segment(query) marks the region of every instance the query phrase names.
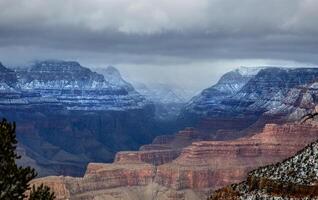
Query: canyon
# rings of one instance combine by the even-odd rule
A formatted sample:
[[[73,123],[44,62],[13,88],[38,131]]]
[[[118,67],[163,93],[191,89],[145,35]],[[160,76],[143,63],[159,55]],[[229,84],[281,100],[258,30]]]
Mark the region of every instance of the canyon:
[[[315,110],[317,105],[318,89],[317,80],[318,68],[284,68],[272,67],[240,68],[224,74],[216,84],[204,90],[187,103],[170,101],[177,97],[175,92],[169,92],[167,98],[151,98],[145,90],[143,95],[137,92],[131,84],[123,80],[116,68],[110,67],[100,73],[94,72],[76,62],[56,61],[44,61],[35,64],[29,68],[12,70],[2,67],[0,73],[8,76],[1,83],[0,114],[18,122],[17,132],[20,143],[18,148],[19,154],[23,156],[21,164],[35,167],[41,176],[48,176],[35,180],[32,184],[45,184],[51,187],[59,199],[159,199],[177,200],[186,199],[206,199],[213,191],[232,183],[238,183],[245,179],[249,171],[264,165],[275,163],[291,156],[311,142],[318,139],[318,128],[315,122],[299,123],[302,116]],[[177,108],[178,116],[172,105],[183,105]],[[164,105],[164,109],[158,109],[159,105]],[[175,134],[167,134],[178,129]],[[170,107],[172,114],[166,112]]]
[[[114,163],[110,164],[94,163],[90,163],[87,167],[84,177],[80,178],[57,176],[53,176],[35,180],[32,184],[38,184],[43,183],[51,187],[56,193],[58,199],[125,199],[129,200],[142,199],[206,199],[212,191],[230,184],[240,182],[244,180],[250,170],[255,169],[261,166],[277,162],[291,156],[303,148],[309,143],[318,139],[318,124],[314,123],[308,123],[304,124],[296,123],[290,123],[282,125],[272,124],[267,124],[262,131],[251,136],[234,140],[226,141],[202,141],[194,142],[189,146],[182,148],[180,152],[175,148],[169,147],[169,139],[153,144],[142,147],[140,151],[134,152],[121,152],[117,153]],[[182,134],[187,134],[196,132],[192,130],[187,130]]]
[[[67,175],[80,176],[84,174],[86,166],[89,162],[109,162],[113,161],[116,151],[138,149],[140,145],[149,143],[156,136],[153,104],[135,91],[133,87],[122,79],[119,72],[113,67],[106,68],[105,77],[73,61],[59,61],[52,60],[35,62],[31,66],[9,69],[0,64],[0,117],[17,122],[17,137],[19,141],[19,151],[25,156],[19,164],[32,166],[37,170],[40,176],[53,175]]]

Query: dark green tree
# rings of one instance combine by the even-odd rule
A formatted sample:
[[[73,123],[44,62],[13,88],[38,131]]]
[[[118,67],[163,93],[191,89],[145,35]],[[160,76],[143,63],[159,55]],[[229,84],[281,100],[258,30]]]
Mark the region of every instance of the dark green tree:
[[[33,184],[33,186],[29,197],[29,200],[52,200],[56,197],[54,197],[54,193],[51,192],[49,187],[42,184],[40,186],[36,188]]]
[[[16,165],[16,160],[21,158],[16,152],[17,142],[15,130],[15,123],[10,123],[3,119],[0,123],[0,200],[22,200],[27,197],[25,192],[29,190],[29,182],[37,176],[35,170],[30,167],[24,167]],[[49,192],[49,188],[47,187],[41,186],[31,191],[30,196],[32,196],[34,200],[50,200],[54,199],[54,194]]]

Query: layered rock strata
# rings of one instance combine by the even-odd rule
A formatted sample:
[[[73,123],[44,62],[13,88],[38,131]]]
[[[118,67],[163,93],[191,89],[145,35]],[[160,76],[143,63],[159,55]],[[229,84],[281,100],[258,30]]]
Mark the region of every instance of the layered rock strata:
[[[17,123],[17,136],[21,151],[25,158],[20,164],[35,167],[41,176],[50,175],[62,175],[83,176],[86,166],[90,162],[112,162],[117,151],[124,150],[136,150],[142,145],[151,142],[156,135],[154,128],[154,108],[152,104],[136,91],[130,84],[123,80],[118,71],[113,67],[107,68],[104,76],[89,69],[73,61],[42,61],[34,63],[30,66],[14,70],[6,68],[0,63],[0,118],[4,118]]]
[[[278,122],[284,123],[296,120],[305,114],[312,112],[317,104],[317,96],[318,92],[317,87],[318,68],[286,68],[268,67],[257,71],[253,73],[243,73],[239,70],[235,70],[224,75],[217,84],[207,89],[203,90],[200,94],[193,98],[183,110],[180,116],[180,122],[203,129],[214,130],[222,129],[235,130],[242,130],[254,124],[254,127],[261,128],[267,123]],[[221,135],[218,139],[223,139]]]
[[[187,147],[182,149],[181,154],[176,158],[167,156],[170,149],[163,149],[155,147],[150,150],[146,150],[146,146],[141,152],[121,152],[117,154],[116,161],[112,164],[89,164],[85,176],[81,178],[63,177],[52,177],[36,180],[37,184],[43,182],[49,185],[51,184],[49,180],[58,179],[58,182],[62,184],[61,188],[67,188],[67,193],[69,193],[71,199],[89,199],[107,197],[110,199],[179,199],[205,199],[211,191],[232,183],[237,183],[245,179],[249,171],[258,167],[280,161],[294,154],[311,142],[318,139],[318,126],[315,124],[299,124],[292,123],[283,125],[269,124],[265,126],[262,132],[253,136],[230,141],[198,141]],[[129,196],[117,194],[120,190]],[[158,154],[154,156],[156,150]],[[64,193],[59,191],[56,193]]]
[[[287,159],[282,162],[260,168],[249,173],[246,181],[239,184],[234,184],[216,191],[210,198],[211,200],[244,199],[262,199],[266,200],[273,199],[291,199],[295,200],[302,199],[318,199],[318,142],[314,142],[299,152],[294,156]]]

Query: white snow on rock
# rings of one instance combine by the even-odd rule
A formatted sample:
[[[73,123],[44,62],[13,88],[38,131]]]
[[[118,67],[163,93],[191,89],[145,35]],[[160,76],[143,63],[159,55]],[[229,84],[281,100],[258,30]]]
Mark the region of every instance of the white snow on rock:
[[[12,100],[8,99],[2,101],[2,104],[8,104],[8,102],[15,102],[20,105],[22,101],[25,104],[33,104],[44,103],[64,105],[66,109],[73,110],[117,110],[140,109],[149,104],[149,102],[143,96],[136,92],[132,86],[121,78],[120,74],[116,68],[112,67],[107,68],[104,76],[82,66],[76,62],[49,60],[35,63],[26,69],[17,71],[17,82],[15,88],[10,87],[5,83],[0,83],[0,91],[13,92],[17,92],[21,93],[20,97],[15,96]]]

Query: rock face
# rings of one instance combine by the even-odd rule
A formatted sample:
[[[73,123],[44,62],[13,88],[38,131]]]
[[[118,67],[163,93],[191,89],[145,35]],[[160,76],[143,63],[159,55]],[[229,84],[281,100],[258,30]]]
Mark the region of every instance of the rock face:
[[[174,150],[168,149],[166,150],[152,150],[129,152],[118,152],[116,155],[115,159],[115,163],[122,164],[126,163],[130,164],[139,163],[147,163],[155,165],[155,166],[170,162],[177,158],[180,154],[180,150]]]
[[[136,150],[141,145],[151,142],[155,134],[153,130],[154,106],[141,95],[135,91],[133,87],[122,79],[118,71],[112,67],[107,68],[108,75],[104,76],[82,66],[78,62],[60,61],[43,61],[35,63],[29,67],[14,71],[0,65],[0,116],[17,122],[17,136],[23,153],[27,158],[23,164],[31,165],[37,169],[41,176],[59,174],[79,176],[84,174],[87,163],[92,162],[111,162],[118,150]]]
[[[193,98],[183,110],[181,114],[180,119],[183,123],[187,123],[191,126],[200,126],[198,125],[203,119],[207,120],[214,115],[216,115],[219,121],[225,120],[231,116],[221,116],[227,114],[223,111],[231,107],[227,105],[223,105],[223,101],[230,98],[241,90],[249,81],[249,80],[255,76],[261,68],[255,68],[251,71],[246,71],[246,68],[241,68],[227,73],[223,75],[217,83],[211,87],[204,90],[198,95]]]
[[[119,74],[114,73],[116,69],[111,67],[107,70],[113,72],[107,76],[108,80],[105,79],[103,75],[91,71],[90,69],[83,67],[78,62],[54,61],[42,61],[34,64],[31,68],[26,71],[20,71],[18,74],[18,86],[22,92],[29,93],[36,93],[33,95],[43,98],[49,98],[57,103],[62,104],[68,110],[118,110],[139,109],[148,104],[146,100],[132,88],[129,84],[125,85]],[[27,103],[32,103],[31,98],[26,98]],[[38,97],[35,100],[41,101]],[[114,78],[112,80],[111,78],[113,74]]]
[[[191,145],[183,149],[181,155],[171,163],[167,163],[158,167],[159,173],[158,177],[168,177],[169,173],[177,176],[169,179],[163,179],[163,185],[178,189],[195,188],[195,189],[204,188],[209,188],[214,189],[243,179],[248,171],[259,166],[279,161],[293,154],[318,137],[318,130],[316,125],[295,125],[291,124],[283,125],[278,125],[270,124],[265,126],[263,132],[251,137],[230,141],[207,141],[195,142]],[[187,176],[190,172],[191,176]],[[183,174],[183,176],[177,174]]]
[[[193,98],[183,111],[180,118],[183,123],[210,130],[227,129],[241,130],[248,127],[258,121],[261,128],[266,123],[274,121],[278,122],[280,121],[285,122],[289,120],[294,120],[303,114],[310,112],[314,109],[317,99],[315,98],[317,91],[313,83],[317,81],[318,72],[318,68],[297,68],[293,69],[269,67],[269,68],[260,69],[257,73],[242,73],[238,70],[230,72],[224,75],[217,84],[205,90],[199,95]],[[300,100],[304,97],[303,101]]]
[[[316,141],[297,153],[295,156],[289,158],[282,162],[260,168],[249,173],[246,181],[239,184],[232,185],[217,191],[212,195],[210,199],[259,199],[318,199],[318,186],[317,182],[318,176],[318,142]]]
[[[314,82],[296,87],[291,89],[283,99],[282,103],[274,109],[272,109],[265,113],[265,115],[276,115],[287,116],[288,120],[292,121],[293,120],[299,119],[303,116],[308,113],[308,110],[314,110],[316,109],[318,93],[318,82],[314,80]]]
[[[172,148],[167,138],[156,138],[155,144],[143,146],[139,152],[119,152],[116,157],[116,161],[112,164],[89,164],[85,176],[81,178],[61,177],[51,177],[35,180],[35,185],[43,182],[49,185],[58,182],[62,191],[57,191],[57,194],[62,193],[61,200],[64,194],[68,194],[70,199],[90,199],[94,198],[121,199],[150,199],[206,199],[211,190],[214,190],[229,184],[240,182],[246,178],[248,171],[267,164],[271,164],[282,160],[291,156],[311,142],[318,139],[318,126],[314,123],[301,124],[293,123],[283,125],[271,124],[266,125],[261,132],[252,136],[230,141],[198,141],[187,147],[183,148],[179,156],[175,157],[171,152],[177,148]],[[193,135],[196,131],[189,129],[182,134],[184,135]],[[154,157],[154,151],[159,153]]]

